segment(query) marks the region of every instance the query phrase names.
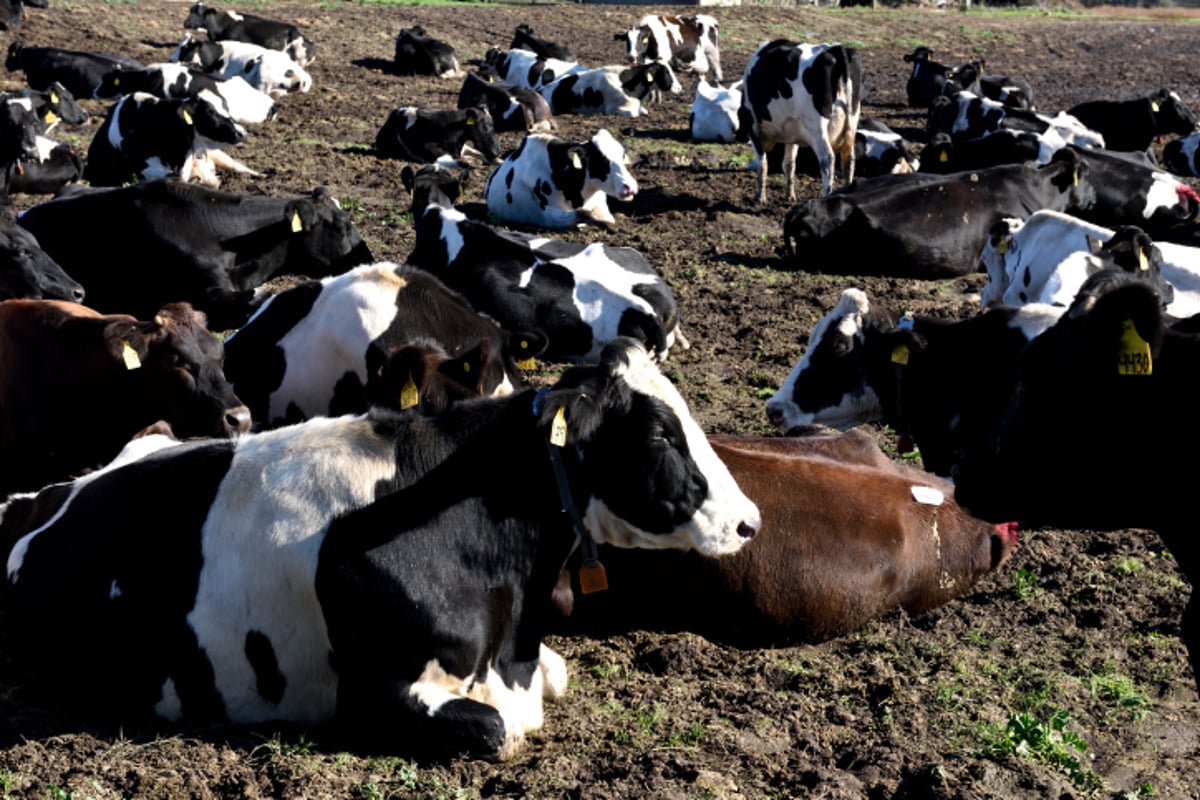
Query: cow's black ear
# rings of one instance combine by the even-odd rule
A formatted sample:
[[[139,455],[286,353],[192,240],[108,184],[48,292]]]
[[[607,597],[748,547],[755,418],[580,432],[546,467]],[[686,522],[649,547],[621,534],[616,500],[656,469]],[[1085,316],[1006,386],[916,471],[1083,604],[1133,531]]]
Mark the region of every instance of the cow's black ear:
[[[1098,255],[1104,247],[1104,241],[1089,234],[1085,234],[1085,237],[1089,252],[1093,255]]]
[[[401,178],[402,184],[408,192],[410,197],[414,194],[415,188],[415,173],[410,165],[406,165],[401,172]]]
[[[627,39],[627,33],[618,33],[614,35],[614,41],[622,41]]]
[[[467,108],[465,116],[465,123],[468,125],[475,125],[477,121],[477,113],[474,108]]]
[[[597,388],[587,384],[561,389],[555,388],[541,396],[538,412],[538,427],[552,444],[561,447],[573,446],[591,439],[602,423],[606,407],[605,398]]]
[[[149,345],[142,329],[143,323],[119,321],[111,323],[104,328],[103,337],[107,351],[114,360],[123,365],[126,370],[139,369],[147,358],[149,351]],[[156,328],[153,323],[147,323]]]
[[[421,394],[427,375],[427,366],[426,359],[429,352],[429,348],[413,343],[409,343],[390,350],[383,364],[379,367],[377,380],[369,382],[368,397],[371,404],[403,410],[419,405]]]
[[[303,200],[296,200],[285,205],[284,221],[290,226],[291,233],[300,233],[309,229],[313,226],[315,217],[312,202]]]

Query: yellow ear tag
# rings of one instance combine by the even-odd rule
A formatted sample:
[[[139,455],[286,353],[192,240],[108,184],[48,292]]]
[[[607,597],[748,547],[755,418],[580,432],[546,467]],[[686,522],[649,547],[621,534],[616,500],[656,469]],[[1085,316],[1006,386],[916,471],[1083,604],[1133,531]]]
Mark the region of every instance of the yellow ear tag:
[[[47,110],[44,116],[44,122],[48,125],[55,123],[58,119],[57,115],[51,110],[47,109]]]
[[[1139,251],[1139,260],[1138,267],[1139,271],[1148,271],[1150,267],[1148,257],[1145,248],[1141,248]]]
[[[475,121],[473,117],[468,117],[465,122],[465,124],[469,126],[475,124]]]
[[[463,370],[465,373],[469,373],[471,368],[469,362],[464,362],[462,366]]]
[[[581,158],[577,152],[572,152],[571,156],[571,160],[573,168],[577,170],[583,167]]]
[[[1075,169],[1073,176],[1073,186],[1077,187],[1079,183],[1080,173],[1080,169]]]
[[[57,93],[51,90],[49,97],[50,103],[55,104],[59,104],[59,99]]]
[[[413,379],[411,372],[409,372],[406,382],[401,390],[400,397],[400,408],[403,410],[417,406],[419,402],[419,391]]]
[[[536,369],[536,360],[532,357],[516,361],[516,366],[523,371],[530,371]]]
[[[291,229],[293,233],[300,233],[303,229],[303,223],[297,211],[294,211],[291,223]]]
[[[898,345],[893,349],[891,356],[891,362],[900,365],[907,365],[909,361],[909,350],[906,345]]]
[[[654,79],[653,75],[649,73],[646,74],[646,79],[647,83],[653,83]]]
[[[186,124],[190,126],[194,124],[191,116],[189,112],[185,109],[181,109],[181,114]]]
[[[127,341],[123,342],[122,353],[124,364],[127,370],[134,370],[139,369],[142,365],[138,354]]]
[[[114,87],[118,87],[120,85],[120,81],[119,77],[115,77],[113,80],[113,85]]]
[[[1009,240],[1006,238],[1002,238],[997,246],[997,252],[1001,255],[1005,255],[1008,249],[1009,244]]]
[[[1118,375],[1152,375],[1152,358],[1149,344],[1138,335],[1132,320],[1124,320],[1118,351]]]
[[[1157,101],[1151,101],[1151,108],[1153,113],[1159,113],[1160,107]]]
[[[949,162],[949,157],[947,151],[942,151],[939,156],[939,162],[944,163]]]
[[[589,564],[585,564],[580,567],[579,574],[580,586],[582,594],[588,594],[607,590],[608,586],[604,567],[599,561]]]
[[[552,422],[550,437],[549,439],[550,443],[558,447],[564,447],[567,439],[567,424],[565,418],[565,407],[560,405]]]

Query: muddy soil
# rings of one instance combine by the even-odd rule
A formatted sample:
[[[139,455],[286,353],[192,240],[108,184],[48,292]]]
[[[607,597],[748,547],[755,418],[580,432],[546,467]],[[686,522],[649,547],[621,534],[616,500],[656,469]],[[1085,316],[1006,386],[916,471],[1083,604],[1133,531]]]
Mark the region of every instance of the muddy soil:
[[[1152,532],[1024,531],[1012,561],[955,603],[916,619],[896,613],[831,643],[742,650],[722,638],[637,630],[607,637],[551,636],[573,672],[569,695],[548,707],[545,729],[510,763],[414,761],[403,755],[346,752],[325,732],[283,727],[178,729],[126,725],[59,708],[13,654],[0,616],[0,798],[420,797],[657,798],[941,798],[1200,797],[1200,705],[1177,625],[1190,588]],[[798,359],[810,328],[846,287],[858,286],[898,307],[960,319],[977,311],[982,275],[936,282],[844,276],[854,264],[796,266],[783,255],[779,225],[787,207],[778,178],[764,207],[753,207],[748,146],[689,144],[687,128],[694,78],[684,77],[685,91],[637,119],[561,118],[559,135],[582,139],[606,124],[631,150],[641,191],[630,204],[615,204],[619,229],[565,234],[637,247],[661,270],[680,301],[691,349],[673,353],[667,369],[707,431],[769,434],[762,404]],[[397,77],[388,69],[397,30],[417,22],[454,44],[463,60],[479,59],[489,45],[507,45],[514,25],[528,21],[539,35],[569,44],[586,65],[618,63],[623,55],[612,34],[627,28],[645,8],[598,5],[388,7],[332,2],[253,4],[260,14],[295,21],[320,48],[311,93],[282,98],[278,117],[231,151],[263,177],[228,179],[226,189],[282,195],[328,185],[350,211],[378,259],[404,261],[414,239],[399,161],[381,161],[371,152],[375,134],[392,108],[406,104],[454,108],[461,81]],[[905,54],[925,43],[946,63],[985,58],[990,72],[1027,77],[1050,112],[1099,97],[1131,98],[1168,86],[1200,108],[1199,28],[1186,19],[851,9],[717,8],[726,77],[738,76],[752,50],[764,39],[839,40],[860,47],[866,73],[865,112],[920,140],[925,119],[904,105]],[[181,37],[188,4],[52,0],[48,10],[33,9],[19,32],[28,43],[123,54],[146,62],[166,60]],[[83,670],[109,653],[81,652],[64,640],[60,654]],[[467,188],[464,211],[483,217],[482,173]],[[85,149],[101,120],[55,134]],[[96,255],[119,268],[121,244],[116,230],[111,241],[96,241]],[[1144,477],[1114,454],[1114,468],[1133,489]],[[800,196],[816,196],[818,182],[804,177]]]

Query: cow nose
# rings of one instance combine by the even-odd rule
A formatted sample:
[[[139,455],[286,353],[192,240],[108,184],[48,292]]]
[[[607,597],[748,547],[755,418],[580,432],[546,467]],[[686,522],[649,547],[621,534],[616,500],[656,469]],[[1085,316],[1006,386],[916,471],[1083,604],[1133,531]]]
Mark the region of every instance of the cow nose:
[[[782,426],[784,414],[782,409],[777,406],[773,406],[768,404],[766,408],[766,412],[769,422],[777,427]]]
[[[85,296],[85,289],[81,286],[71,290],[71,296],[74,302],[78,303],[82,303]]]
[[[746,522],[742,522],[738,524],[737,532],[743,539],[750,540],[757,532],[757,528]]]
[[[224,418],[224,425],[227,433],[231,434],[236,433],[244,433],[249,431],[251,426],[251,415],[249,409],[245,406],[240,406],[226,410]]]

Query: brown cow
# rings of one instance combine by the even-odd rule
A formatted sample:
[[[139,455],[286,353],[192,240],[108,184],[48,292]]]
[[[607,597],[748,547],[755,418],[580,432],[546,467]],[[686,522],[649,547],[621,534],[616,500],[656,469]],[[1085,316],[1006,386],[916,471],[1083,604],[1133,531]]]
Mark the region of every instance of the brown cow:
[[[205,328],[206,317],[186,303],[165,305],[151,321],[140,321],[128,315],[103,315],[85,306],[62,301],[12,300],[0,302],[0,492],[36,489],[111,461],[133,434],[162,419],[181,437],[225,436],[250,430],[250,413],[235,395],[222,372],[223,344]]]
[[[844,435],[801,438],[710,437],[710,441],[744,492],[759,506],[765,523],[755,539],[735,555],[719,559],[694,558],[682,553],[605,549],[600,554],[607,571],[608,591],[575,598],[575,618],[566,624],[570,630],[638,626],[693,631],[712,636],[750,642],[821,641],[847,633],[898,607],[918,615],[963,594],[981,577],[1005,562],[1016,541],[1012,526],[994,526],[970,516],[953,501],[953,486],[946,480],[890,461],[865,433],[853,432]]]

